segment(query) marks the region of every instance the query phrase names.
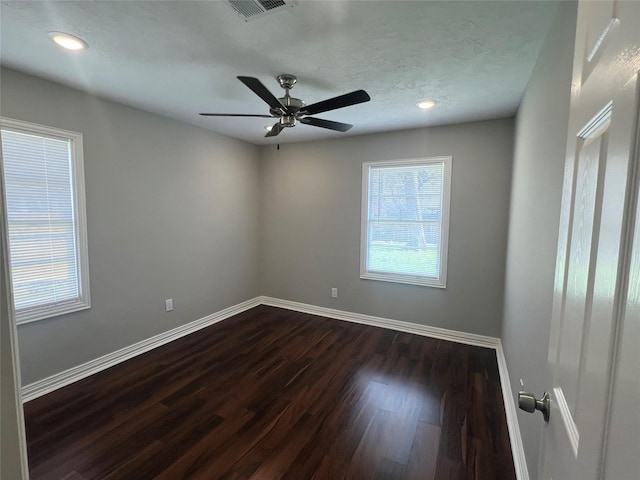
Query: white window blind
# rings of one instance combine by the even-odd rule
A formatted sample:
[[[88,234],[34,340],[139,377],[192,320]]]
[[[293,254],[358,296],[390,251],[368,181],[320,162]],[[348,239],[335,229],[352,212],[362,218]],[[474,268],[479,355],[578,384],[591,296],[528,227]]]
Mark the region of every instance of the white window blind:
[[[88,307],[88,282],[86,268],[86,247],[84,225],[79,216],[84,217],[84,195],[78,195],[77,187],[82,182],[77,178],[78,153],[77,136],[52,135],[49,128],[21,124],[18,130],[6,125],[8,121],[3,118],[2,141],[3,166],[13,297],[17,320],[35,320]]]
[[[365,163],[363,167],[363,209],[361,277],[365,278],[444,287],[446,272],[446,251],[448,228],[450,169],[451,157],[439,157],[434,159],[428,159]]]

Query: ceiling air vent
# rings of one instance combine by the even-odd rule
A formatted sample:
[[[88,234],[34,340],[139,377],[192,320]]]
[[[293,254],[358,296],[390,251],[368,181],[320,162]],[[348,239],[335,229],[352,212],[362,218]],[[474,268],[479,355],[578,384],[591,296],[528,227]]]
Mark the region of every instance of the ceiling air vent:
[[[246,21],[252,20],[277,11],[284,11],[284,7],[291,7],[295,6],[295,2],[291,0],[283,1],[285,0],[227,0],[226,3],[242,18]]]

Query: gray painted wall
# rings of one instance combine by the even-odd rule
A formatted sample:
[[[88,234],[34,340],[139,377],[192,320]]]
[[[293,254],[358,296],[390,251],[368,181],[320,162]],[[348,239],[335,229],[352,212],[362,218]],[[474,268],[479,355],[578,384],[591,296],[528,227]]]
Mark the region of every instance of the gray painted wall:
[[[559,218],[568,122],[576,12],[575,2],[561,2],[557,16],[542,50],[517,115],[506,275],[505,297],[502,339],[513,390],[518,390],[520,378],[524,380],[526,389],[540,395],[551,387],[551,378],[547,370],[547,360]],[[536,478],[543,423],[540,416],[517,411],[531,478]]]
[[[513,145],[513,120],[499,120],[293,144],[282,144],[279,151],[273,146],[261,148],[261,208],[260,228],[261,290],[264,295],[321,306],[485,335],[498,336],[501,328],[506,240]],[[453,155],[451,212],[447,288],[441,289],[359,279],[361,190],[362,162],[367,161],[427,157],[441,155]],[[330,287],[338,287],[339,299],[330,298]]]
[[[19,326],[19,339],[23,384],[27,384],[256,296],[260,293],[255,268],[258,262],[258,178],[257,147],[172,120],[97,98],[81,92],[10,70],[2,70],[2,116],[83,132],[87,204],[89,259],[92,309]],[[165,298],[174,298],[174,312],[164,313]]]

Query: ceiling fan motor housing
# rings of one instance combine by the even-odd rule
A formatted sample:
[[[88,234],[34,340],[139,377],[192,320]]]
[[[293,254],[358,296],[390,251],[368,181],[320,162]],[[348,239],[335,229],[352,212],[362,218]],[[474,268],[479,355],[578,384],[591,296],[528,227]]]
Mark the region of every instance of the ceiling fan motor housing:
[[[277,98],[284,106],[288,108],[291,113],[296,114],[300,109],[306,105],[302,100],[288,96]],[[270,113],[275,116],[279,116],[282,114],[281,109],[270,108]]]

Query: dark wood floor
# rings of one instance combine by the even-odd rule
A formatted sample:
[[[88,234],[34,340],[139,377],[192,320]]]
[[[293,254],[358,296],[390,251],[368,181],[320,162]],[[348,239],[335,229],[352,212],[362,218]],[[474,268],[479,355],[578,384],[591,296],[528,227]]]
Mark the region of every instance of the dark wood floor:
[[[515,479],[495,354],[491,350],[261,306],[164,346],[26,404],[25,409],[31,479],[79,480],[104,479],[158,480],[201,479],[330,479]]]

